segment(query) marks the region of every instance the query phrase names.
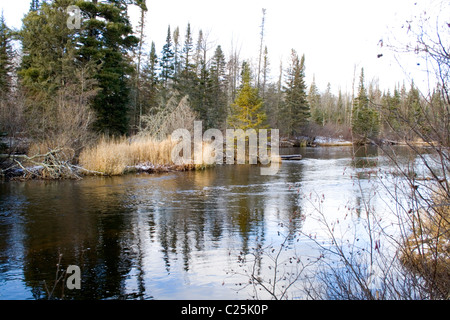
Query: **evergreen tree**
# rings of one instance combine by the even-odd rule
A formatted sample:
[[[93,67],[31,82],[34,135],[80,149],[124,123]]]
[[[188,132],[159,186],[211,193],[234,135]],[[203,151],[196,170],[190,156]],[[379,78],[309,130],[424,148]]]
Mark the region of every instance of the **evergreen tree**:
[[[142,79],[143,71],[143,64],[144,56],[143,49],[145,41],[145,35],[144,31],[145,27],[145,17],[147,9],[146,7],[145,0],[136,0],[136,4],[140,7],[140,16],[138,24],[139,42],[137,47],[137,51],[133,49],[133,61],[135,61],[136,69],[134,73],[133,73],[131,93],[132,98],[131,104],[133,108],[130,108],[132,121],[131,124],[133,130],[141,129],[141,117],[143,113],[143,104],[144,104],[142,92],[143,90],[143,77]]]
[[[155,44],[153,41],[151,44],[151,49],[146,62],[143,67],[143,77],[142,100],[142,113],[140,116],[141,119],[143,114],[144,115],[152,114],[156,113],[158,106],[158,100],[160,88],[160,82],[158,76],[158,58],[156,52]],[[142,122],[139,123],[139,128],[142,129]]]
[[[11,128],[12,122],[9,117],[11,114],[10,107],[13,105],[10,103],[10,95],[12,92],[12,79],[14,68],[13,60],[15,54],[11,43],[12,39],[11,35],[11,31],[7,26],[2,12],[0,19],[0,135],[5,131],[12,131]],[[0,142],[0,152],[3,152],[4,144]]]
[[[215,123],[216,117],[214,110],[214,101],[212,101],[211,90],[211,84],[210,71],[206,65],[206,61],[200,58],[198,70],[199,68],[200,72],[198,77],[194,71],[189,72],[190,78],[186,79],[184,90],[184,92],[191,97],[192,107],[195,112],[200,116],[200,120],[204,121],[206,128],[213,128]]]
[[[138,45],[139,40],[134,36],[131,24],[127,15],[127,0],[108,0],[104,2],[77,2],[85,16],[83,31],[80,37],[79,57],[81,61],[94,61],[100,65],[96,78],[101,89],[94,100],[93,107],[97,114],[97,120],[95,126],[98,131],[111,135],[122,135],[128,131],[128,111],[130,87],[128,80],[134,69],[129,56],[130,51]]]
[[[160,61],[161,73],[161,78],[162,84],[164,88],[168,88],[169,83],[173,80],[175,67],[174,66],[174,54],[172,46],[173,46],[172,41],[170,27],[169,25],[167,33],[166,42],[163,48],[161,57]]]
[[[173,76],[175,80],[176,82],[178,78],[180,73],[180,65],[181,67],[180,58],[180,33],[178,25],[173,34],[174,56],[173,58],[174,64],[174,74]]]
[[[26,109],[25,118],[30,136],[39,140],[53,141],[54,147],[69,146],[75,150],[79,149],[81,142],[86,136],[93,117],[89,106],[97,92],[97,82],[94,78],[97,71],[97,65],[90,61],[82,61],[78,60],[76,43],[79,38],[78,30],[67,28],[68,14],[66,8],[76,2],[72,0],[56,0],[51,3],[42,2],[38,11],[31,10],[23,19],[23,26],[19,33],[22,43],[23,55],[18,75],[19,75],[20,85],[24,92]]]
[[[30,11],[36,11],[39,9],[40,3],[39,5],[39,0],[31,0],[30,7]]]
[[[196,48],[195,50],[194,63],[196,69],[195,71],[198,77],[200,77],[202,71],[201,66],[202,68],[202,64],[206,65],[206,59],[205,55],[206,51],[204,47],[204,40],[203,31],[200,29],[199,31]]]
[[[246,130],[247,129],[260,129],[264,127],[264,123],[266,119],[266,115],[263,110],[263,102],[258,93],[258,89],[252,86],[251,81],[252,80],[251,75],[250,68],[247,62],[244,62],[242,68],[242,82],[235,101],[231,107],[231,113],[227,123],[233,128]]]
[[[23,27],[19,34],[22,44],[23,57],[22,59],[19,73],[22,78],[23,82],[29,90],[35,89],[50,94],[61,85],[61,80],[64,75],[63,70],[63,57],[67,52],[71,52],[75,48],[74,41],[74,32],[66,26],[68,16],[63,8],[67,8],[68,5],[74,4],[74,0],[57,0],[50,4],[43,3],[38,11],[31,10],[23,19]]]
[[[307,123],[310,116],[310,110],[307,99],[305,79],[305,59],[304,54],[300,60],[294,48],[291,52],[291,61],[287,73],[286,85],[284,89],[285,97],[283,108],[283,121],[285,124],[286,133],[290,135],[294,135],[298,133],[299,128]]]
[[[313,79],[310,86],[308,97],[308,102],[310,107],[311,113],[311,117],[314,122],[320,125],[323,125],[324,119],[323,110],[322,112],[321,106],[320,108],[321,104],[320,98],[321,99],[320,93],[315,81],[315,76],[313,76]]]
[[[31,134],[37,137],[46,133],[56,126],[56,106],[55,99],[59,90],[63,88],[66,82],[74,78],[74,67],[73,63],[75,46],[74,41],[74,30],[70,30],[66,25],[68,16],[64,8],[75,3],[71,0],[57,0],[50,4],[43,2],[38,11],[30,10],[23,20],[23,26],[19,33],[22,44],[23,55],[18,74],[25,93],[27,109],[27,118]]]
[[[14,69],[14,65],[13,61],[14,57],[14,50],[12,44],[12,35],[11,31],[6,24],[3,13],[3,11],[0,17],[0,99],[5,99],[8,94],[10,93],[12,84],[12,76]]]
[[[182,53],[182,60],[183,78],[188,79],[191,77],[193,71],[194,65],[192,64],[193,48],[193,41],[191,31],[190,23],[188,23],[186,31],[185,40]]]
[[[411,87],[407,95],[407,105],[409,109],[408,116],[408,118],[411,123],[415,123],[419,125],[423,122],[424,114],[421,106],[420,99],[420,95],[419,90],[415,87],[414,82],[411,82]]]
[[[355,99],[353,104],[352,117],[352,130],[353,134],[361,138],[364,143],[366,139],[372,139],[376,138],[379,132],[379,116],[378,112],[371,107],[369,103],[369,99],[364,83],[364,70],[362,69],[361,71],[359,88],[358,95]]]
[[[202,112],[201,107],[203,100],[201,96],[204,92],[204,88],[197,88],[199,78],[198,80],[196,73],[196,67],[193,63],[193,58],[194,54],[193,49],[193,41],[190,24],[188,23],[186,31],[185,39],[182,51],[181,60],[181,73],[180,78],[178,82],[178,88],[182,94],[190,96],[193,109],[196,111]],[[206,61],[200,61],[200,71],[205,77],[206,67]],[[206,85],[206,79],[203,79],[203,87]]]
[[[344,102],[341,90],[339,90],[336,106],[336,123],[339,124],[344,124],[345,122],[346,117],[345,116],[345,109]]]
[[[210,73],[211,97],[212,102],[210,114],[211,114],[209,123],[210,127],[220,128],[225,125],[227,107],[226,109],[228,99],[227,96],[227,83],[226,66],[226,62],[224,54],[220,45],[216,49],[213,56],[210,69]]]
[[[399,122],[401,116],[400,111],[401,98],[399,90],[395,87],[393,95],[392,96],[389,89],[386,94],[383,95],[382,102],[384,121],[385,128],[384,129],[385,132],[392,130],[397,131],[401,128]]]
[[[208,105],[210,104],[208,100],[208,85],[209,73],[204,60],[198,61],[199,65],[198,68],[200,73],[197,77],[197,67],[194,63],[194,50],[193,41],[190,24],[188,23],[186,30],[185,39],[182,50],[181,57],[181,73],[176,84],[176,89],[184,96],[188,96],[192,108],[199,116],[201,120],[208,122]]]

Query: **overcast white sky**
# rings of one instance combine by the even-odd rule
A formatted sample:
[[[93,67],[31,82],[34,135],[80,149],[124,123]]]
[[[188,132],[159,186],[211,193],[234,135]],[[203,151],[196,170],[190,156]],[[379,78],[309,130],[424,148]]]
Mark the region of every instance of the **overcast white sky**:
[[[366,81],[378,78],[381,89],[393,88],[396,83],[403,82],[405,75],[404,68],[411,72],[416,66],[416,62],[402,59],[400,68],[399,63],[393,57],[393,53],[385,47],[380,48],[379,41],[393,35],[400,38],[406,31],[400,27],[407,20],[424,8],[429,8],[433,0],[378,0],[374,1],[362,0],[231,0],[224,1],[210,0],[185,0],[157,1],[147,0],[148,7],[146,31],[148,43],[155,41],[157,52],[161,52],[169,24],[173,30],[178,25],[183,36],[189,21],[196,41],[199,28],[209,35],[212,46],[220,44],[228,56],[232,43],[241,50],[241,59],[253,59],[256,63],[259,47],[259,37],[262,14],[262,8],[266,8],[265,41],[269,51],[272,78],[278,78],[280,59],[284,61],[285,67],[292,47],[300,54],[305,54],[307,83],[315,76],[319,89],[324,90],[329,81],[334,92],[340,88],[344,91],[351,91],[352,82],[355,68],[357,80],[361,67],[365,67]],[[0,0],[0,7],[3,11],[8,25],[19,28],[23,16],[29,9],[30,0]],[[419,76],[414,75],[415,82],[420,84]],[[130,14],[133,18],[136,11],[131,9]],[[383,58],[376,58],[379,53],[383,54]]]

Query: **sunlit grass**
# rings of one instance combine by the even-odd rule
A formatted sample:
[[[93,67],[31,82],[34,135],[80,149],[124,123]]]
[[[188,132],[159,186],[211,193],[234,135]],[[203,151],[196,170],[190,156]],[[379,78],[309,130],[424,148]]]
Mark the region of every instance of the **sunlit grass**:
[[[175,165],[172,159],[172,149],[176,146],[177,142],[172,141],[170,137],[163,140],[142,137],[113,139],[102,137],[96,145],[84,149],[81,153],[79,159],[79,163],[83,168],[92,172],[96,172],[108,175],[120,175],[125,173],[129,168],[144,164],[148,165],[172,167],[178,170],[183,170],[206,167],[203,163],[195,165],[191,163],[187,163],[183,165]],[[203,152],[209,149],[205,143]]]

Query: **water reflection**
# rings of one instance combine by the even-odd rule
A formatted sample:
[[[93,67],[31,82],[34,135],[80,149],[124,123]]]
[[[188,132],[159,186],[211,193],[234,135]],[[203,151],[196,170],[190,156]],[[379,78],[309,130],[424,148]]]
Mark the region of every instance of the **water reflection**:
[[[362,168],[372,168],[378,165],[378,152],[370,149],[358,150],[356,158],[352,158],[352,149],[342,148],[291,149],[291,153],[303,153],[304,160],[284,163],[276,176],[261,176],[258,166],[225,165],[202,171],[147,175],[133,175],[110,178],[89,178],[79,181],[42,182],[38,181],[0,183],[0,299],[21,299],[48,298],[47,289],[53,287],[59,254],[62,254],[61,266],[66,267],[71,264],[81,266],[82,290],[64,290],[65,297],[71,299],[218,299],[249,298],[246,294],[237,295],[233,289],[235,280],[227,277],[226,270],[236,267],[236,252],[246,253],[256,246],[276,242],[280,227],[290,231],[300,230],[304,226],[303,213],[309,209],[301,195],[313,191],[326,194],[331,199],[330,214],[348,197],[348,201],[358,201],[350,171]],[[62,280],[53,294],[57,297],[62,296]]]

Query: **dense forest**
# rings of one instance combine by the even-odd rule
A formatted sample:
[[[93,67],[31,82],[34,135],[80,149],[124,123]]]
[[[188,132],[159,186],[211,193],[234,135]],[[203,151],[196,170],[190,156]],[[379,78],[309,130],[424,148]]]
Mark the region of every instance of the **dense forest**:
[[[214,128],[278,128],[284,138],[327,136],[362,142],[383,141],[415,140],[423,134],[439,134],[432,129],[448,127],[448,103],[445,99],[444,88],[439,86],[428,96],[423,96],[412,82],[399,84],[390,90],[381,90],[376,81],[367,82],[362,68],[352,91],[333,94],[330,85],[322,91],[314,81],[306,84],[305,75],[308,58],[292,49],[287,64],[274,68],[277,62],[269,61],[268,48],[264,41],[264,9],[262,18],[259,48],[254,48],[258,55],[253,61],[242,61],[237,50],[226,54],[220,45],[213,47],[201,30],[194,35],[190,25],[161,27],[161,32],[167,28],[166,40],[161,49],[145,36],[145,22],[147,10],[145,0],[118,0],[98,1],[62,0],[46,1],[32,0],[20,30],[10,30],[3,15],[0,22],[0,131],[5,138],[2,147],[2,153],[26,152],[30,155],[64,147],[73,150],[73,156],[78,155],[82,149],[100,137],[145,135],[164,139],[176,127],[189,128],[194,119],[203,121],[203,129]],[[141,12],[138,26],[133,29],[128,12],[129,6],[137,6]],[[28,150],[21,150],[25,140]],[[414,123],[413,128],[404,125]]]

